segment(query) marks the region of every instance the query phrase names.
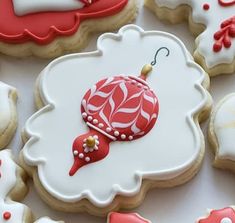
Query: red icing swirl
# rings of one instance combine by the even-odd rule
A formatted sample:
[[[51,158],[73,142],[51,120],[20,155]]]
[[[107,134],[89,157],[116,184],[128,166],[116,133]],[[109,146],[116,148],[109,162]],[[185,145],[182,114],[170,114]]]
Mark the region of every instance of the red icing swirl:
[[[13,4],[11,0],[0,0],[0,41],[8,43],[25,43],[31,41],[41,45],[49,44],[51,42],[58,36],[70,36],[74,34],[79,28],[81,22],[89,19],[102,18],[116,14],[124,8],[128,2],[128,0],[100,0],[88,6],[81,9],[71,11],[61,12],[46,12],[30,14],[23,16],[16,16],[14,12]]]

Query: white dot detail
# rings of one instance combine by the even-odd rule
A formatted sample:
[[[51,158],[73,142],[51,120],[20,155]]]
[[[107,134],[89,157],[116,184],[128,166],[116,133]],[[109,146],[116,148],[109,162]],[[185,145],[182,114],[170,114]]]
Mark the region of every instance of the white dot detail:
[[[122,140],[126,139],[126,135],[124,134],[122,134],[121,137],[121,139],[124,139]]]
[[[230,218],[226,217],[224,218],[219,222],[222,223],[233,223],[233,222]]]
[[[90,160],[89,156],[88,158],[87,156],[85,159],[86,162],[89,162]]]
[[[104,124],[103,123],[99,123],[98,127],[101,128],[105,127],[104,126]]]
[[[83,114],[82,112],[82,117],[85,118],[87,117],[87,113],[85,111]]]
[[[92,119],[92,116],[88,116],[88,121],[92,121],[93,117]]]
[[[80,153],[79,156],[80,159],[83,159],[84,158],[84,154],[82,153]]]
[[[98,120],[96,119],[94,119],[93,122],[93,124],[98,124]]]
[[[119,132],[117,131],[115,131],[114,134],[115,136],[119,136]]]
[[[79,152],[76,150],[75,149],[73,153],[76,157],[77,156]]]
[[[111,128],[109,127],[107,128],[106,129],[107,132],[111,132]]]

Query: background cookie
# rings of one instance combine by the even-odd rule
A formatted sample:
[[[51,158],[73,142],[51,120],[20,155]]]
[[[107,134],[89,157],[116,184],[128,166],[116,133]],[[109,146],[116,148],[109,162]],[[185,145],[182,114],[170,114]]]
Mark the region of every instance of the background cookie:
[[[22,163],[33,178],[37,189],[42,198],[53,207],[65,211],[85,211],[97,215],[103,215],[114,209],[122,207],[130,208],[139,204],[150,186],[169,187],[184,183],[196,174],[200,166],[204,152],[204,140],[197,121],[208,116],[211,103],[210,97],[206,89],[209,84],[206,74],[197,64],[193,62],[190,55],[181,42],[175,37],[169,34],[155,31],[145,32],[135,25],[123,27],[118,34],[105,34],[99,38],[97,51],[83,54],[77,54],[59,58],[46,67],[39,77],[36,90],[36,103],[41,109],[28,120],[25,127],[24,137],[27,141],[22,151]],[[88,131],[88,126],[97,131],[92,137],[99,141],[91,140],[87,141],[89,134],[84,140],[84,145],[79,144],[78,148],[72,146],[75,139]],[[109,142],[110,150],[93,161],[95,150],[102,152],[101,146],[111,139],[116,142]],[[92,97],[91,104],[86,105],[87,97],[91,93],[105,99],[108,108],[103,111],[101,102]],[[152,62],[152,71],[145,68],[142,73],[149,71],[146,81],[138,79],[144,64]],[[121,111],[115,113],[116,102],[123,100]],[[130,118],[127,133],[123,133],[122,127],[128,124],[126,117]],[[72,166],[80,161],[83,165],[71,172]],[[112,125],[109,129],[110,122],[107,117],[108,113],[117,118],[111,120]],[[106,86],[101,91],[97,90],[101,84]],[[147,124],[146,120],[153,120],[157,123]],[[92,151],[85,151],[88,144],[93,146],[88,146]],[[112,78],[121,74],[125,77]],[[97,112],[83,111],[84,108]],[[152,110],[146,107],[150,102]],[[136,98],[129,104],[130,98]],[[100,132],[109,138],[101,136]],[[143,94],[147,90],[147,96]],[[83,106],[81,113],[81,102]]]
[[[214,110],[212,114],[210,123],[209,128],[209,139],[214,150],[215,154],[215,160],[214,162],[215,166],[235,171],[235,163],[234,165],[235,157],[235,144],[234,140],[235,134],[235,110],[234,106],[235,102],[235,94],[231,94],[222,99],[221,101]]]
[[[0,82],[0,149],[3,149],[10,141],[15,132],[17,125],[16,102],[17,98],[17,96],[16,89],[10,86],[5,84],[2,82]]]
[[[32,216],[31,212],[27,206],[21,204],[14,201],[19,201],[23,199],[27,192],[27,188],[25,182],[26,178],[26,174],[20,167],[16,165],[12,158],[10,150],[4,150],[0,152],[0,180],[1,184],[0,191],[0,201],[1,199],[0,211],[1,215],[0,220],[1,223],[5,223],[6,222],[11,223],[32,222]]]
[[[151,223],[151,222],[143,218],[139,215],[135,213],[117,213],[113,212],[108,215],[108,218],[107,223],[121,223],[119,222],[124,223]]]
[[[15,163],[10,150],[6,149],[7,150],[0,151],[0,181],[1,185],[0,190],[0,223],[33,223],[33,216],[31,211],[28,207],[23,204],[16,202],[22,200],[25,196],[27,192],[26,180],[27,176],[24,170]],[[50,223],[55,222],[46,217],[38,220],[34,223]]]
[[[235,2],[231,0],[177,0],[173,1],[169,0],[146,0],[146,6],[155,13],[160,18],[175,23],[181,22],[188,19],[190,28],[193,34],[198,35],[196,42],[196,49],[194,53],[194,56],[197,62],[202,65],[205,70],[212,76],[225,73],[231,73],[235,71],[235,29]]]
[[[208,216],[198,219],[196,223],[231,223],[235,221],[235,214],[234,207],[228,207],[224,208],[216,210],[212,210],[208,211]]]
[[[135,18],[137,12],[136,0],[94,0],[90,1],[86,0],[62,0],[56,1],[44,0],[39,2],[35,2],[24,0],[3,0],[0,4],[0,52],[6,54],[20,57],[33,55],[48,58],[57,56],[67,52],[73,52],[78,51],[85,47],[88,42],[90,35],[95,32],[100,32],[114,30],[131,21]]]

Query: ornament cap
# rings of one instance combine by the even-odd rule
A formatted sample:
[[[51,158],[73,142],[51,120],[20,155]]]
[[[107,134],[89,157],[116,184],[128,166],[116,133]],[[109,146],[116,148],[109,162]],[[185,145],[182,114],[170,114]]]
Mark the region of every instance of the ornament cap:
[[[150,72],[151,72],[153,68],[152,65],[148,64],[144,65],[144,66],[141,71],[141,78],[142,76],[145,80],[146,78]]]

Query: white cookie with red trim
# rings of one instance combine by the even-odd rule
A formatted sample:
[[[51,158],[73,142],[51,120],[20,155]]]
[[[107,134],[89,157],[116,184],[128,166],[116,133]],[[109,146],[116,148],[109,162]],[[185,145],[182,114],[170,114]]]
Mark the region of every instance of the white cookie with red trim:
[[[45,58],[49,58],[58,56],[68,52],[78,52],[86,46],[92,33],[101,32],[117,29],[130,22],[136,17],[137,11],[137,0],[59,0],[55,1],[47,0],[36,1],[26,0],[1,0],[0,5],[0,52],[8,55],[20,57],[34,55]]]
[[[16,103],[17,98],[17,94],[16,89],[2,82],[0,82],[0,149],[3,149],[11,140],[15,132],[17,125]]]
[[[4,150],[0,152],[0,185],[1,183],[0,192],[0,223],[15,223],[30,222],[32,218],[31,212],[28,207],[20,203],[16,202],[24,198],[27,192],[27,188],[25,183],[26,177],[25,173],[14,161],[11,154],[10,150]]]
[[[235,172],[235,140],[234,142],[235,134],[235,92],[227,96],[219,102],[212,113],[209,128],[209,139],[214,150],[215,156],[214,165],[219,168],[231,170]]]
[[[162,19],[167,20],[173,23],[177,23],[188,19],[191,31],[198,36],[196,40],[196,49],[194,53],[194,56],[197,62],[202,65],[205,70],[212,76],[224,73],[233,73],[235,70],[235,0],[145,0],[146,6],[151,10],[156,13],[157,16]]]
[[[37,82],[36,95],[36,103],[41,109],[28,120],[25,127],[24,138],[26,143],[22,151],[22,163],[34,179],[41,197],[54,208],[66,211],[87,211],[92,214],[103,215],[114,209],[137,206],[143,197],[150,184],[161,187],[167,187],[181,184],[192,178],[198,172],[204,152],[204,139],[197,121],[207,117],[210,109],[211,99],[206,89],[209,83],[206,73],[193,61],[191,56],[180,40],[170,34],[156,31],[145,32],[137,26],[131,25],[122,28],[118,34],[103,34],[98,41],[98,50],[94,52],[64,56],[54,61],[42,71]]]
[[[26,183],[27,176],[25,171],[15,163],[12,154],[10,150],[7,149],[0,151],[0,186],[1,184],[0,191],[0,223],[33,223],[33,216],[31,211],[28,207],[21,203],[18,202],[23,199],[28,191]],[[49,219],[49,218],[45,217],[38,220],[34,223],[51,223],[56,222]]]

